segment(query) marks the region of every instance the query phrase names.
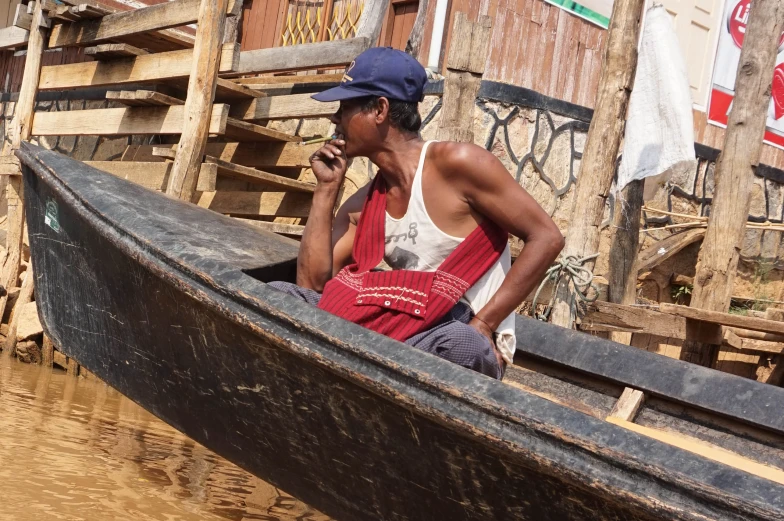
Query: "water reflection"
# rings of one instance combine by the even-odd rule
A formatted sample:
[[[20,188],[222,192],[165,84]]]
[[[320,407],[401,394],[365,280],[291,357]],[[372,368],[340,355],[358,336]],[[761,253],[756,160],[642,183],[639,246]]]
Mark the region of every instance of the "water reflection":
[[[73,378],[60,371],[26,364],[0,357],[0,481],[3,485],[3,497],[0,501],[0,519],[5,521],[50,519],[55,520],[268,520],[329,521],[329,518],[233,465],[151,415],[106,385],[97,381]]]

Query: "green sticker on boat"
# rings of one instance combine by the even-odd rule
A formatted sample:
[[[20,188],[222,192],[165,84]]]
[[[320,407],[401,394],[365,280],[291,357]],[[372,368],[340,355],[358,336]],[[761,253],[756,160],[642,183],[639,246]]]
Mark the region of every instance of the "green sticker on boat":
[[[45,217],[45,224],[58,233],[61,231],[59,223],[58,212],[58,207],[56,201],[49,199],[46,204]]]

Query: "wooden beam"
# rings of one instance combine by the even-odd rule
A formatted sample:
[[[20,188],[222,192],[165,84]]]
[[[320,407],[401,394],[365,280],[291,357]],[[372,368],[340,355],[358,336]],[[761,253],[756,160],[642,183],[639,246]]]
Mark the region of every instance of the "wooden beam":
[[[696,228],[671,235],[664,239],[659,241],[640,252],[635,268],[638,274],[652,269],[675,255],[688,246],[703,239],[706,231],[704,228]]]
[[[594,111],[589,129],[575,189],[569,229],[561,256],[580,259],[593,255],[598,251],[600,226],[613,177],[625,121],[626,111],[636,69],[641,20],[645,0],[614,0]],[[568,277],[561,277],[550,322],[563,327],[571,328],[574,319],[571,315],[571,294],[574,290]],[[588,260],[582,265],[592,271],[596,260]]]
[[[192,64],[184,108],[186,116],[183,130],[177,149],[172,171],[166,193],[189,202],[194,196],[198,180],[198,174],[205,147],[210,131],[210,122],[218,75],[221,43],[223,39],[228,0],[200,0],[198,15],[198,26]]]
[[[50,337],[44,332],[43,338],[42,353],[42,365],[45,367],[52,367],[53,363],[54,355],[54,346]]]
[[[81,4],[77,5],[66,5],[56,6],[51,15],[53,18],[62,22],[76,22],[81,20],[101,18],[112,13],[108,8],[87,4]]]
[[[225,134],[226,138],[239,141],[249,141],[258,142],[271,141],[294,142],[301,142],[302,138],[298,136],[293,136],[283,132],[277,131],[255,124],[229,117],[227,123]]]
[[[142,90],[134,91],[108,91],[106,94],[106,99],[118,102],[127,106],[164,106],[183,105],[184,101],[174,97],[156,91]]]
[[[329,117],[337,111],[340,102],[320,102],[313,100],[310,94],[297,94],[293,95],[272,96],[250,101],[231,104],[230,117],[245,120],[302,118],[311,117]]]
[[[437,137],[440,140],[456,141],[473,143],[473,116],[476,97],[481,83],[481,79],[489,48],[490,35],[492,31],[492,22],[489,16],[480,16],[476,22],[469,21],[465,13],[459,11],[455,16],[451,48],[447,60],[447,71],[444,87],[443,104]]]
[[[33,135],[41,136],[60,135],[130,135],[181,134],[185,129],[184,124],[186,115],[184,105],[167,107],[139,107],[94,109],[60,112],[36,112],[33,124]],[[215,105],[208,120],[210,133],[220,134],[225,133],[228,105]]]
[[[616,199],[613,219],[612,240],[609,255],[610,259],[608,275],[609,283],[609,300],[614,303],[631,305],[636,303],[638,270],[636,266],[640,243],[640,225],[644,180],[634,180],[627,185]],[[632,335],[628,333],[610,333],[609,340],[630,345]]]
[[[682,339],[694,339],[707,343],[714,343],[719,346],[723,341],[722,328],[720,326],[686,318],[639,306],[631,306],[606,302],[597,301],[589,305],[586,313],[581,322],[580,329],[588,331],[622,331],[636,333],[646,333],[664,337]]]
[[[216,97],[222,101],[237,100],[248,100],[267,97],[264,92],[258,91],[236,83],[228,79],[218,78],[216,88]]]
[[[608,417],[606,421],[628,430],[709,459],[750,474],[784,485],[784,472],[780,469],[759,463],[715,445],[710,444],[700,439],[673,432],[665,431],[637,424],[614,417]]]
[[[185,25],[197,22],[199,10],[200,0],[175,0],[147,7],[115,13],[98,19],[84,20],[55,25],[49,39],[49,48],[79,45],[87,45],[123,37]],[[229,15],[233,16],[237,14],[233,11],[237,3],[233,0],[228,0],[228,5],[225,1],[221,5],[227,5]]]
[[[84,161],[85,164],[153,190],[164,191],[167,186],[172,165],[170,162],[142,162],[120,161]],[[217,165],[211,164],[201,164],[197,186],[197,191],[215,191],[215,181],[218,171]]]
[[[218,174],[254,183],[259,183],[270,187],[270,189],[275,189],[286,191],[313,193],[315,189],[315,185],[277,175],[252,168],[228,162],[209,155],[204,158],[206,163],[216,164],[218,170]]]
[[[284,235],[299,236],[303,234],[305,226],[301,225],[295,225],[249,219],[241,218],[236,218],[237,220],[258,228],[275,233]]]
[[[144,55],[106,62],[99,61],[48,66],[42,68],[41,75],[40,90],[63,90],[79,88],[138,83],[149,83],[188,77],[192,67],[193,49],[183,50]],[[236,44],[226,44],[222,47],[220,61],[220,72],[231,71],[238,55]]]
[[[741,350],[761,352],[776,354],[781,354],[784,350],[784,343],[745,338],[738,336],[731,328],[724,328],[724,344],[735,349]]]
[[[780,334],[784,334],[784,323],[777,321],[754,317],[745,316],[690,307],[666,303],[662,303],[659,307],[661,312],[694,320],[752,330],[769,333]]]
[[[9,155],[19,148],[22,142],[30,139],[33,125],[35,101],[37,95],[45,40],[49,30],[41,25],[44,14],[44,5],[47,0],[39,0],[34,7],[32,23],[18,100],[15,105],[14,115],[7,133],[7,140],[3,147],[2,155]],[[24,197],[24,187],[21,175],[9,176],[6,188],[7,214],[6,257],[0,277],[0,285],[6,289],[6,294],[0,297],[0,317],[3,317],[10,290],[16,286],[19,274],[23,242],[25,220]],[[32,285],[32,276],[29,281]]]
[[[609,417],[620,419],[620,420],[633,422],[637,413],[644,401],[644,392],[627,387],[623,391],[621,396],[614,406],[610,413]]]
[[[740,55],[734,97],[725,134],[721,157],[716,166],[715,176],[716,182],[706,234],[698,257],[694,286],[690,303],[691,307],[723,313],[729,309],[742,241],[748,216],[752,188],[755,182],[754,170],[759,163],[771,94],[771,87],[779,44],[770,39],[770,34],[781,34],[784,29],[784,7],[779,0],[755,0],[751,6],[742,49]],[[705,366],[711,367],[717,357],[717,349],[713,346],[685,343],[681,352],[681,359]]]
[[[203,192],[198,199],[198,205],[222,214],[237,215],[275,217],[307,217],[311,206],[311,194],[302,193],[266,192],[216,191],[218,192]]]
[[[26,45],[30,36],[30,32],[15,26],[12,26],[0,29],[0,50],[18,48]]]
[[[302,145],[298,143],[266,142],[246,143],[229,142],[231,143],[206,143],[205,154],[232,163],[259,168],[281,167],[306,168],[310,166],[308,159],[322,144]],[[157,160],[153,154],[154,149],[165,147],[176,149],[178,145],[128,145],[122,160],[153,161]]]
[[[336,68],[347,65],[358,55],[372,46],[372,42],[366,38],[355,37],[348,39],[281,47],[269,48],[241,52],[239,65],[236,71],[237,74],[253,74],[280,71],[335,67]]]
[[[232,81],[241,84],[257,86],[270,87],[285,85],[301,85],[319,83],[339,83],[342,79],[344,73],[337,73],[333,74],[284,75],[272,76],[264,76],[236,78]]]
[[[102,44],[95,46],[86,48],[84,51],[84,55],[92,56],[97,60],[111,60],[121,58],[140,56],[148,54],[148,51],[138,48],[128,44],[120,43],[113,43],[109,44]]]

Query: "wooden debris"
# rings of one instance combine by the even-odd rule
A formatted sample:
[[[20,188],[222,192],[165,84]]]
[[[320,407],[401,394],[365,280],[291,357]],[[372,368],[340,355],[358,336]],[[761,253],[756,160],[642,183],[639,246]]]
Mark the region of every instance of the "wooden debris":
[[[164,106],[181,105],[185,103],[182,100],[156,91],[144,90],[138,90],[134,91],[108,91],[106,94],[106,99],[118,102],[127,106]]]
[[[299,192],[313,193],[315,190],[315,185],[277,175],[252,168],[228,162],[209,155],[205,157],[205,163],[212,163],[216,165],[219,174],[234,178],[256,183],[260,183],[270,187],[270,189],[275,189]]]
[[[39,90],[65,90],[86,87],[146,83],[150,83],[188,77],[192,67],[193,50],[187,49],[138,56],[106,62],[99,61],[47,66],[42,67]],[[237,54],[235,44],[226,44],[221,48],[220,59],[220,72],[232,71]]]
[[[37,96],[45,38],[48,31],[40,22],[44,16],[42,0],[35,4],[26,59],[21,87],[8,134],[8,139],[3,148],[3,155],[9,155],[19,148],[22,141],[30,139],[33,122],[35,101]],[[7,290],[15,287],[19,273],[23,246],[25,213],[24,208],[24,186],[20,175],[9,176],[6,188],[7,208],[7,226],[6,245],[7,255],[0,278],[0,285]],[[3,316],[8,297],[0,296],[0,316]],[[32,286],[32,270],[29,270],[27,278]],[[21,293],[16,308],[22,302]],[[15,334],[8,337],[15,342]]]
[[[197,21],[201,0],[175,0],[148,7],[110,14],[96,19],[83,20],[55,25],[50,36],[48,47],[52,48],[77,45],[87,45],[123,37],[133,36],[137,34],[191,24]],[[228,15],[233,16],[237,14],[233,11],[237,4],[234,0],[228,0],[228,4],[224,2],[220,5],[228,5]]]
[[[20,294],[10,316],[9,325],[9,329],[3,350],[3,355],[8,356],[15,351],[16,345],[18,340],[17,333],[23,310],[27,304],[31,302],[34,288],[34,278],[32,270],[32,266],[29,266],[25,279],[22,285]]]
[[[185,114],[184,105],[165,107],[138,107],[95,109],[60,112],[36,112],[33,122],[33,134],[38,136],[97,135],[134,135],[181,134],[184,128]],[[214,106],[210,117],[207,121],[210,133],[222,134],[226,131],[227,105],[220,104]]]
[[[644,399],[644,392],[627,387],[626,387],[610,413],[609,417],[616,418],[625,421],[633,422],[636,415],[643,403]]]
[[[85,55],[92,56],[97,60],[111,60],[121,58],[140,56],[148,54],[148,51],[138,48],[128,44],[120,43],[115,43],[113,44],[103,44],[87,48],[83,51]]]

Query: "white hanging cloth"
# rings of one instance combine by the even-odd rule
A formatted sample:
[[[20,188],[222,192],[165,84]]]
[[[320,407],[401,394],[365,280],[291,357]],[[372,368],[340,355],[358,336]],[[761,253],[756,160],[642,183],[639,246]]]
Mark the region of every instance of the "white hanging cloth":
[[[661,5],[655,5],[646,11],[636,74],[627,117],[621,163],[619,169],[616,189],[619,193],[629,182],[666,173],[667,178],[675,171],[696,168],[692,106],[692,101],[684,59],[669,15]],[[646,197],[651,188],[646,186]],[[659,178],[657,184],[663,181]]]

